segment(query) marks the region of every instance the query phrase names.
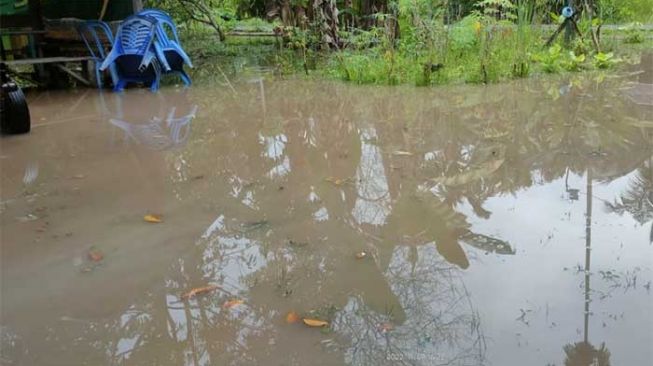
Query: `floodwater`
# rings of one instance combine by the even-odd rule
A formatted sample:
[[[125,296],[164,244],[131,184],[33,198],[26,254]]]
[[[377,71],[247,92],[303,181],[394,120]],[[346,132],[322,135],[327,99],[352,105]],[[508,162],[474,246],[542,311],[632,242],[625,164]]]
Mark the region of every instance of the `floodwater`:
[[[169,86],[157,94],[135,89],[119,95],[87,89],[29,95],[34,127],[29,135],[1,139],[1,365],[640,365],[653,363],[653,114],[646,102],[651,70],[639,65],[618,74],[536,79],[500,85],[435,88],[364,87],[338,83],[263,78],[233,79],[230,85],[196,86],[186,91]],[[287,313],[329,322],[327,327],[309,327]],[[192,288],[220,286],[209,291],[185,297]],[[161,223],[145,222],[146,214],[160,214]]]

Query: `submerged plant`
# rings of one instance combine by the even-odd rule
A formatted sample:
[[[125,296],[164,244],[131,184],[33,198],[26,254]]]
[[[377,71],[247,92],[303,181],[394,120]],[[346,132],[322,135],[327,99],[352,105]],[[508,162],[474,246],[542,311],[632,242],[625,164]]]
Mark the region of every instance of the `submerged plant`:
[[[562,64],[565,69],[569,71],[580,71],[584,66],[586,59],[585,54],[576,55],[573,51],[570,51],[566,60],[564,60]]]
[[[606,53],[600,52],[595,54],[593,58],[593,63],[596,68],[601,69],[606,69],[611,67],[621,61],[615,57],[614,59],[614,55],[612,52]]]
[[[549,48],[546,52],[540,52],[534,56],[534,60],[538,62],[542,65],[544,71],[548,73],[554,73],[559,72],[562,66],[562,48],[559,44],[555,44]]]
[[[624,42],[632,44],[644,42],[645,37],[641,29],[642,25],[641,23],[636,22],[630,24],[624,28],[625,34]]]

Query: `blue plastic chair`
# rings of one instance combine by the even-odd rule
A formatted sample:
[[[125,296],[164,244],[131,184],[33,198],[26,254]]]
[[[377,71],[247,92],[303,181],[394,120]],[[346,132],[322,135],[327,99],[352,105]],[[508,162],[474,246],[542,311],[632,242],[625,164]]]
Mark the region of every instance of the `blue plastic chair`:
[[[106,58],[107,53],[101,37],[103,36],[111,46],[114,42],[113,34],[107,23],[100,21],[90,20],[83,23],[76,28],[81,38],[85,44],[95,64],[96,81],[98,88],[102,89],[103,85],[102,71],[100,70],[100,66]],[[114,63],[109,68],[110,74],[114,86],[118,81],[117,72]]]
[[[175,24],[170,15],[163,11],[158,9],[144,9],[138,13],[138,15],[149,16],[158,20],[157,32],[157,36],[160,48],[163,54],[163,58],[161,61],[165,68],[165,72],[178,73],[186,86],[190,86],[192,82],[188,74],[184,71],[183,66],[185,64],[192,68],[193,66],[190,58],[183,49],[180,42]],[[170,28],[172,35],[171,39],[165,29],[166,26]]]
[[[102,64],[99,70],[104,70],[115,64],[119,81],[114,85],[114,91],[119,92],[130,82],[150,84],[150,89],[154,92],[158,90],[160,83],[161,70],[156,56],[163,57],[155,38],[158,21],[154,18],[146,16],[135,15],[127,18],[120,25],[111,51]]]

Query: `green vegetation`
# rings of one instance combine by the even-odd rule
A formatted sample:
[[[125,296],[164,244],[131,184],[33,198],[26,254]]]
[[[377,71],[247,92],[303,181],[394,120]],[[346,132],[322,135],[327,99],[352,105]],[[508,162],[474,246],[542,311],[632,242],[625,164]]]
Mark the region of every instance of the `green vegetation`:
[[[567,0],[358,0],[286,0],[280,1],[258,0],[165,0],[148,3],[171,11],[180,23],[194,57],[200,59],[200,64],[210,64],[227,58],[235,60],[232,71],[238,71],[250,63],[272,65],[279,74],[299,73],[343,80],[361,84],[411,84],[420,86],[455,83],[489,83],[541,73],[562,73],[611,68],[629,59],[629,52],[651,46],[652,32],[642,25],[652,20],[653,0],[618,1],[614,0],[576,0],[576,29],[570,37],[560,24],[565,20],[559,13]],[[560,36],[547,46],[547,41],[560,25]]]

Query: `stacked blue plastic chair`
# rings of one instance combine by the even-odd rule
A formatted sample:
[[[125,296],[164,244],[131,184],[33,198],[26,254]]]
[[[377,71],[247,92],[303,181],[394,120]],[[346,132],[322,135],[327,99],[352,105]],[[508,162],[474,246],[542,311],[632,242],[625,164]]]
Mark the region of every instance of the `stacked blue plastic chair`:
[[[161,61],[164,67],[165,72],[178,73],[186,86],[191,86],[191,80],[187,73],[184,71],[183,66],[185,64],[192,68],[193,66],[189,57],[183,49],[180,42],[175,24],[170,15],[163,11],[158,9],[144,9],[137,14],[144,16],[150,16],[158,20],[157,31],[157,38],[160,49],[163,54]],[[165,29],[166,26],[170,28],[172,35],[171,39]]]
[[[136,15],[127,18],[121,24],[115,38],[112,50],[101,65],[100,70],[105,70],[115,64],[118,80],[114,87],[114,91],[122,91],[127,84],[131,82],[148,84],[153,92],[158,90],[160,82],[161,71],[157,56],[162,59],[162,54],[155,39],[158,21],[154,18],[147,16]]]
[[[77,30],[81,38],[85,44],[95,64],[96,81],[98,88],[103,88],[103,78],[100,66],[106,58],[106,51],[100,35],[98,33],[103,33],[103,37],[112,45],[114,42],[113,34],[107,23],[101,21],[89,20],[78,26]],[[109,69],[114,87],[118,81],[118,77],[115,64],[110,64]]]

